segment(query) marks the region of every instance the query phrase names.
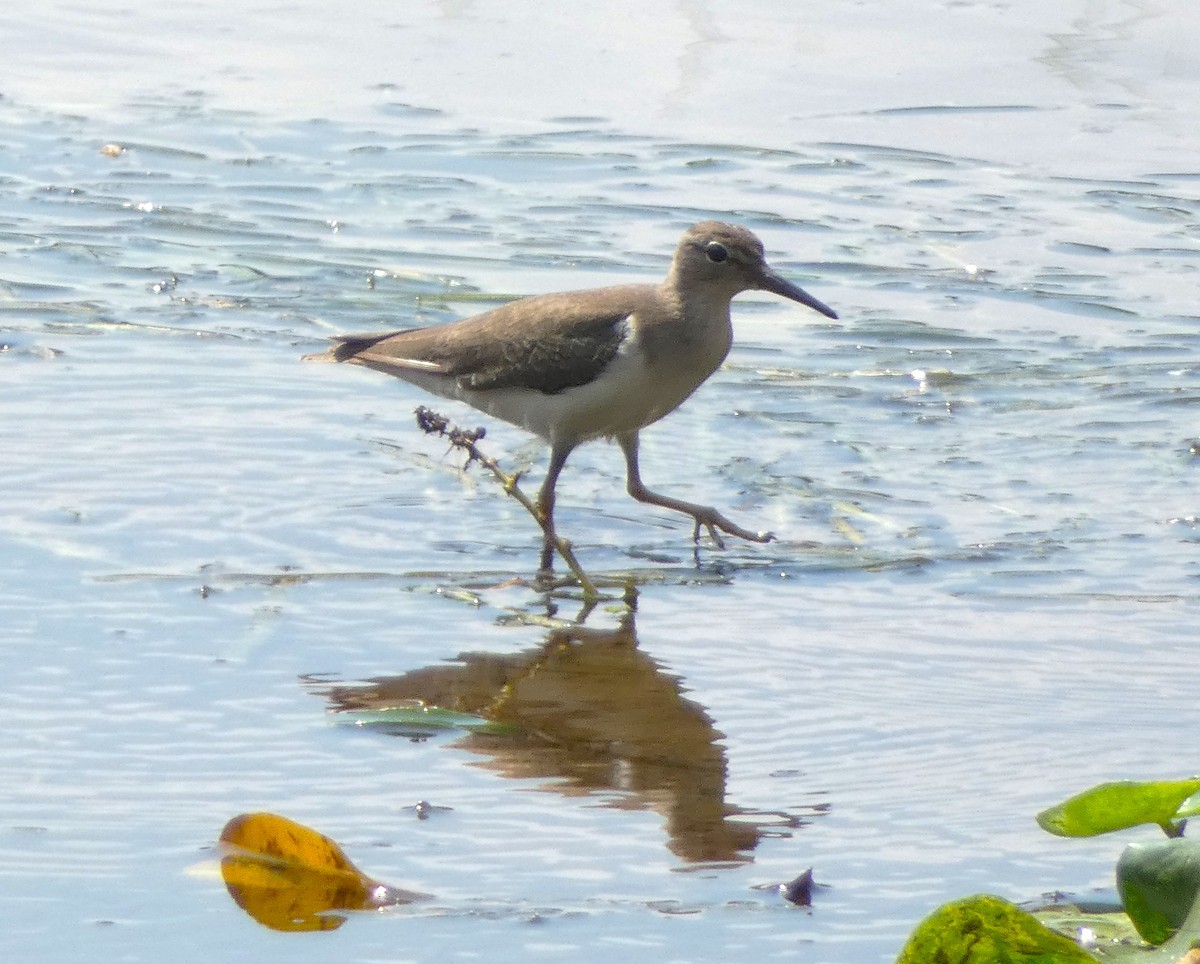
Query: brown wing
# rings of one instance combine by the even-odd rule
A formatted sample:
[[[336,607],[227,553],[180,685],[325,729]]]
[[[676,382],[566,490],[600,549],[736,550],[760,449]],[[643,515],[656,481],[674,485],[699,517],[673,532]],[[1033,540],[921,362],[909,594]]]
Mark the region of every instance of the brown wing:
[[[626,322],[647,290],[642,286],[627,286],[580,293],[555,294],[523,299],[473,318],[440,326],[397,332],[343,336],[328,355],[334,360],[355,363],[402,377],[417,370],[455,378],[462,387],[474,390],[524,388],[552,394],[593,381],[613,359],[627,335]]]

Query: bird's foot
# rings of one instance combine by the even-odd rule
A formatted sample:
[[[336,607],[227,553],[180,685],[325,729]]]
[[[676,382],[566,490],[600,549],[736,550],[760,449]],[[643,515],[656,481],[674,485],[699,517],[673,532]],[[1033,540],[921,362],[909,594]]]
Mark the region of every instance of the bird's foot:
[[[706,530],[709,536],[718,548],[725,549],[725,544],[720,534],[721,531],[747,541],[765,543],[773,541],[775,537],[772,532],[764,531],[755,532],[745,529],[730,521],[712,507],[696,506],[690,511],[695,521],[693,541],[699,543],[702,525]]]
[[[725,547],[721,532],[752,542],[767,543],[774,539],[773,533],[763,531],[755,532],[742,528],[725,517],[713,507],[695,504],[649,491],[641,483],[635,472],[635,467],[631,462],[630,471],[632,480],[628,488],[629,494],[639,501],[655,505],[691,516],[694,521],[693,542],[699,542],[702,526],[719,549]]]

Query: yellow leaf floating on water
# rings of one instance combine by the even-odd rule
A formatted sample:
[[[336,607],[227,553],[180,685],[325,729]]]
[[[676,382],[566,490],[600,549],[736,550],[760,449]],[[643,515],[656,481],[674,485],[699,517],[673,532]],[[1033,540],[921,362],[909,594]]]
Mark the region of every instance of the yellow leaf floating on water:
[[[282,931],[332,930],[340,927],[347,917],[337,911],[371,910],[420,899],[428,895],[394,889],[362,874],[333,840],[308,827],[278,815],[264,812],[239,815],[228,822],[219,837],[225,853],[221,862],[222,877],[232,898],[246,913],[265,926]]]

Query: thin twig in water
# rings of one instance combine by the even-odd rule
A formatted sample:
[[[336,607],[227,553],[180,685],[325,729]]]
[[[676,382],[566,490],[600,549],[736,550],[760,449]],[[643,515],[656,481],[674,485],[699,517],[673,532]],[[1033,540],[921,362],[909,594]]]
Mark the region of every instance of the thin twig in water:
[[[452,446],[467,453],[467,467],[473,462],[479,463],[499,481],[506,493],[511,496],[529,512],[546,536],[550,538],[555,548],[581,587],[585,600],[593,601],[600,598],[595,585],[579,563],[569,543],[554,531],[537,505],[519,486],[519,474],[510,474],[504,471],[496,460],[484,454],[478,447],[477,442],[486,436],[486,429],[464,430],[454,425],[444,416],[424,406],[419,406],[415,413],[418,426],[426,433],[447,438]]]

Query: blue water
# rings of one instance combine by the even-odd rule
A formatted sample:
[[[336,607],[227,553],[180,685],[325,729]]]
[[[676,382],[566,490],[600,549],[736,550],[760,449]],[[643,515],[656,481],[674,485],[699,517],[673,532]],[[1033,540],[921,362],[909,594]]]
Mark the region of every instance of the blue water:
[[[891,961],[914,924],[942,902],[983,890],[1016,900],[1107,887],[1120,846],[1149,833],[1081,843],[1047,837],[1032,821],[1037,810],[1096,781],[1181,776],[1197,769],[1180,737],[1194,714],[1193,631],[1197,592],[1197,280],[1200,197],[1182,18],[1197,15],[1169,4],[1129,22],[1082,5],[1015,18],[972,7],[934,6],[937,35],[875,3],[856,13],[770,13],[749,2],[728,10],[662,5],[659,40],[596,10],[574,25],[485,4],[416,7],[333,23],[311,8],[247,12],[239,30],[220,10],[0,14],[22,43],[0,85],[0,418],[5,437],[0,515],[0,765],[0,946],[13,961],[546,959]],[[612,635],[629,610],[618,588],[585,622],[600,636],[564,644],[550,631],[581,608],[570,592],[548,601],[530,586],[539,536],[517,505],[411,422],[420,394],[378,374],[299,363],[332,333],[453,320],[510,295],[659,278],[681,229],[712,215],[747,224],[764,238],[772,265],[840,311],[836,323],[760,294],[737,300],[735,349],[725,367],[683,409],[643,435],[646,482],[781,536],[771,545],[691,546],[687,522],[628,500],[618,451],[600,444],[575,453],[560,485],[560,526],[605,585],[637,584],[632,633]],[[367,874],[436,898],[309,935],[268,932],[230,901],[215,869],[216,835],[232,815],[273,809],[333,836]],[[503,741],[453,732],[421,740],[337,725],[335,693],[442,692],[494,697],[538,738]],[[487,452],[539,479],[545,455],[520,432],[447,405],[465,425],[487,424]],[[819,884],[812,909],[790,907],[771,888],[812,866]],[[532,69],[539,37],[579,52],[570,70],[550,57],[554,83]],[[626,69],[655,42],[671,55],[640,73]],[[986,51],[998,66],[957,80]]]

